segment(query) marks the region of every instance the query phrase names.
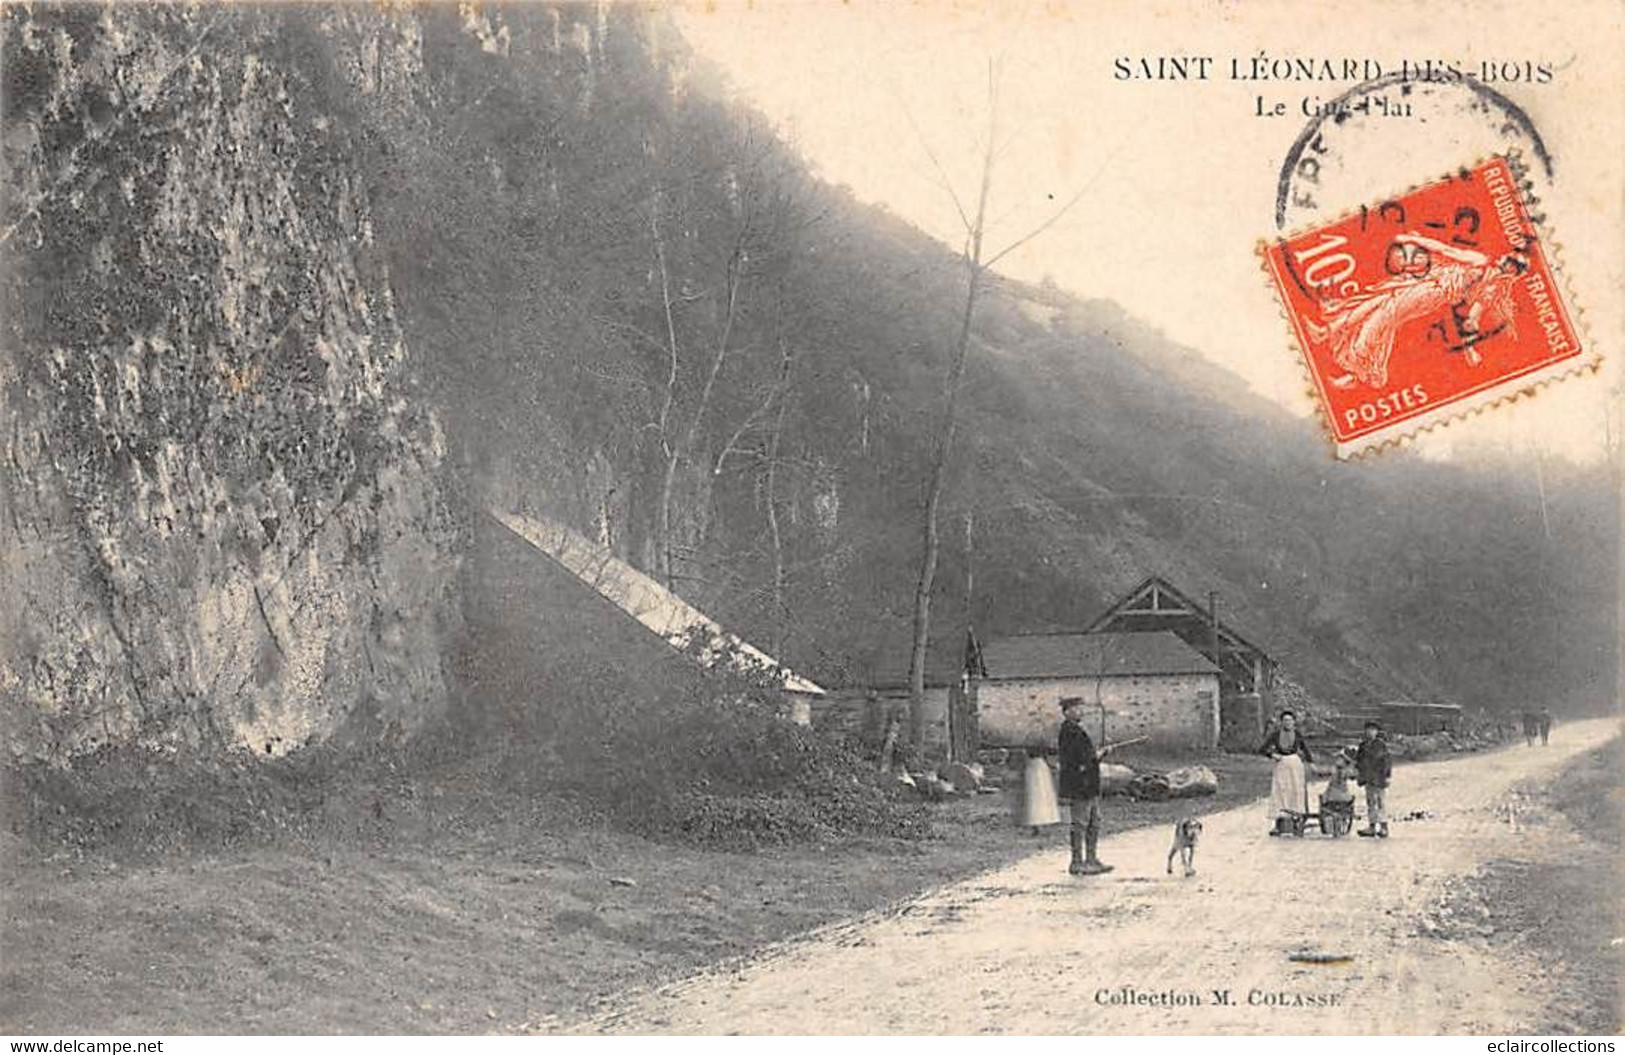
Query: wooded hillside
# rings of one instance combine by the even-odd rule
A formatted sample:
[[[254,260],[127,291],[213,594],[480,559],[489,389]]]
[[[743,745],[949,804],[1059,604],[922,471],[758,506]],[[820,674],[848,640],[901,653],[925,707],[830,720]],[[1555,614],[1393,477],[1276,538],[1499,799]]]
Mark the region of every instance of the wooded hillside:
[[[127,735],[145,693],[185,699],[184,715],[296,713],[324,695],[342,713],[295,725],[320,735],[366,698],[380,717],[433,710],[448,692],[438,669],[463,647],[457,612],[480,603],[450,571],[476,536],[466,528],[480,504],[526,504],[598,539],[814,679],[836,683],[904,648],[926,463],[964,279],[955,252],[815,176],[760,117],[733,104],[663,15],[626,7],[419,7],[130,9],[6,8],[6,410],[7,586],[25,600],[8,623],[4,694],[15,743],[82,743],[84,715],[101,714],[103,735]],[[1332,703],[1410,696],[1498,708],[1594,706],[1613,685],[1618,508],[1604,470],[1561,463],[1432,465],[1401,452],[1339,465],[1318,433],[1112,304],[1000,282],[979,311],[945,512],[937,637],[957,648],[967,618],[985,635],[1083,622],[1153,572],[1220,603],[1308,691]],[[123,515],[161,477],[167,504],[143,520]],[[236,619],[264,639],[239,655],[220,627]],[[83,600],[53,615],[65,587]],[[249,527],[215,513],[252,511]]]

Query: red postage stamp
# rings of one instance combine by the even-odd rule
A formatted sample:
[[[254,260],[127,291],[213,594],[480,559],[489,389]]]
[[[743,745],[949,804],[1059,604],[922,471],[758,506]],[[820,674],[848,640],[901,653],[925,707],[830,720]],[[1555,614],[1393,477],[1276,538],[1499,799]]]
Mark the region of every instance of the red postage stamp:
[[[1326,414],[1339,457],[1357,454],[1595,364],[1597,357],[1586,350],[1522,190],[1516,158],[1494,157],[1473,168],[1260,248]]]

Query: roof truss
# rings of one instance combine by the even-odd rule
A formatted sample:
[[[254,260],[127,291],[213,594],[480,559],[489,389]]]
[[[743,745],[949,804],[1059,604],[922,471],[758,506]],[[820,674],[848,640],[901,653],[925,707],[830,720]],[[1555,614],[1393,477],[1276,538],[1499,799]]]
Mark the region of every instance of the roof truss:
[[[1142,582],[1111,607],[1088,627],[1086,632],[1095,633],[1107,630],[1114,621],[1123,616],[1192,617],[1207,621],[1209,617],[1209,610],[1158,576],[1152,576]],[[1235,632],[1221,617],[1218,628],[1222,647],[1232,650],[1239,649],[1254,652],[1267,661],[1275,662],[1265,651]]]

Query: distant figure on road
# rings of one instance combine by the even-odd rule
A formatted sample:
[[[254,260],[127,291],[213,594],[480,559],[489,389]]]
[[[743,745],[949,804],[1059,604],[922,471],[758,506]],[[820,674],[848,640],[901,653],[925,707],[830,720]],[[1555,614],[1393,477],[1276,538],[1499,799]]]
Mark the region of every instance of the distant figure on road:
[[[1367,809],[1367,826],[1358,832],[1359,836],[1387,838],[1389,834],[1386,813],[1385,793],[1391,778],[1392,766],[1391,757],[1379,723],[1373,720],[1365,723],[1363,740],[1356,754],[1357,781],[1365,790]]]
[[[1527,744],[1532,747],[1539,728],[1539,717],[1535,712],[1527,711],[1523,713],[1523,729]]]
[[[1019,817],[1020,824],[1031,829],[1031,834],[1038,837],[1041,828],[1060,824],[1060,817],[1055,782],[1049,764],[1044,756],[1045,751],[1029,749],[1023,775],[1021,809]]]
[[[1100,761],[1111,749],[1109,745],[1097,750],[1081,722],[1086,703],[1081,697],[1067,697],[1060,701],[1063,719],[1058,738],[1060,777],[1059,797],[1069,802],[1071,860],[1068,872],[1074,875],[1092,875],[1112,871],[1112,866],[1102,863],[1096,854],[1101,820],[1100,802],[1101,788]]]
[[[1538,716],[1538,725],[1541,741],[1543,746],[1548,744],[1553,720],[1550,710],[1543,707]]]
[[[1308,813],[1308,804],[1305,765],[1314,760],[1296,725],[1295,711],[1286,710],[1281,713],[1259,751],[1274,760],[1270,805],[1273,827],[1270,834],[1274,836],[1291,832],[1293,815]]]

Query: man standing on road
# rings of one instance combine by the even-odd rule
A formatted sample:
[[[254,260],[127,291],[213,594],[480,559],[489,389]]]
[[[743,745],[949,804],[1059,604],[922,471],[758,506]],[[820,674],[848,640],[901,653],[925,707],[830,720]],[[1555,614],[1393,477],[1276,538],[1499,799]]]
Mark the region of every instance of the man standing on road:
[[[1382,737],[1380,724],[1373,720],[1365,723],[1364,736],[1356,754],[1357,781],[1365,790],[1367,809],[1367,826],[1357,833],[1363,837],[1389,837],[1385,808],[1385,792],[1391,777],[1392,763],[1388,748]]]
[[[1549,737],[1551,729],[1553,723],[1553,719],[1549,709],[1543,707],[1539,713],[1538,718],[1538,727],[1541,740],[1543,747],[1549,743]]]
[[[1060,701],[1063,717],[1058,742],[1060,776],[1059,797],[1069,802],[1071,860],[1069,872],[1074,875],[1091,875],[1109,872],[1113,868],[1097,859],[1097,848],[1100,826],[1100,797],[1101,793],[1100,760],[1112,749],[1108,746],[1097,750],[1081,723],[1086,703],[1081,697],[1067,697]]]

